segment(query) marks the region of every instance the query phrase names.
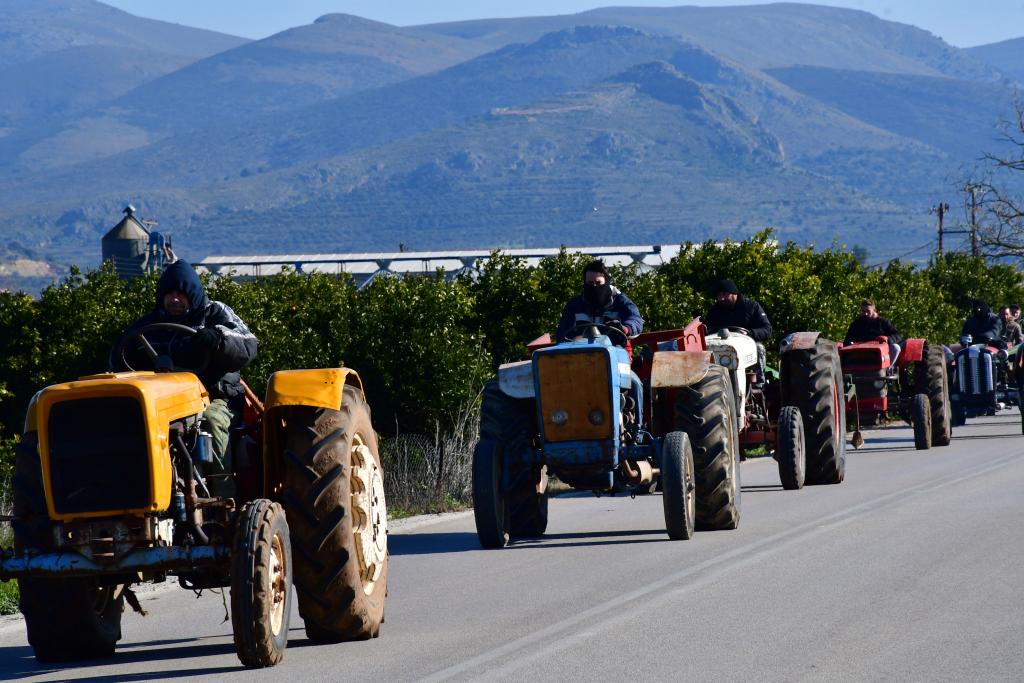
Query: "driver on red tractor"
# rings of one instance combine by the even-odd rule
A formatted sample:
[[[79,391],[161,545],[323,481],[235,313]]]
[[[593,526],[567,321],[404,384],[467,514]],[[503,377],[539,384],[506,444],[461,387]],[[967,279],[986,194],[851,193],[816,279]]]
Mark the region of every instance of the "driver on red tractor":
[[[240,371],[251,362],[257,352],[257,338],[227,304],[209,299],[199,278],[189,263],[179,260],[167,267],[159,279],[156,291],[156,305],[153,311],[139,318],[128,327],[121,339],[128,340],[121,357],[111,357],[110,365],[116,372],[130,369],[163,372],[179,369],[187,371],[195,369],[199,378],[207,389],[211,402],[204,415],[212,438],[213,461],[205,473],[211,476],[211,488],[215,495],[233,495],[232,487],[228,476],[231,472],[229,433],[232,426],[237,426],[243,406],[245,391],[241,383]],[[142,349],[141,340],[132,341],[129,336],[153,323],[176,323],[196,330],[195,336],[182,331],[159,329],[146,332],[145,336],[159,356],[155,364]]]
[[[852,322],[846,334],[844,345],[874,340],[883,336],[888,343],[890,355],[890,368],[894,368],[901,351],[900,344],[902,340],[901,335],[888,319],[880,316],[877,312],[875,301],[865,298],[861,303],[861,315]]]
[[[1001,348],[1005,348],[1005,344],[1001,338],[1002,325],[999,319],[990,309],[984,300],[976,299],[972,301],[972,315],[967,318],[961,332],[961,341],[962,345],[975,344],[988,344]],[[966,341],[969,336],[971,341]]]
[[[610,335],[610,341],[619,346],[626,346],[627,338],[641,334],[644,322],[636,305],[618,289],[610,284],[610,277],[604,262],[600,260],[593,260],[584,267],[582,293],[568,302],[565,306],[556,333],[556,340],[560,342],[572,339],[578,327],[588,324],[604,325],[622,333],[622,335]]]
[[[772,336],[772,327],[764,310],[756,300],[743,296],[734,282],[730,279],[720,279],[716,286],[716,301],[703,320],[710,334],[728,328],[742,328],[748,331],[749,335],[757,344],[758,364],[756,374],[757,382],[763,383],[766,360],[766,351],[763,343]]]

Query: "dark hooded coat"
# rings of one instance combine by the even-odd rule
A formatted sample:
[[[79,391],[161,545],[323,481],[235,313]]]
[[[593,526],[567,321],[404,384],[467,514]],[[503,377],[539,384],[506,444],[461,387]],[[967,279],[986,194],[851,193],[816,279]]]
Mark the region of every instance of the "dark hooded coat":
[[[612,295],[606,306],[599,308],[592,307],[582,295],[573,298],[565,306],[557,329],[556,338],[559,341],[567,339],[578,322],[593,322],[602,323],[617,320],[629,330],[629,336],[635,336],[642,332],[644,322],[637,306],[623,293],[615,287],[611,287]]]
[[[147,325],[159,322],[176,323],[198,330],[213,328],[219,333],[216,347],[209,352],[209,364],[198,376],[209,392],[211,399],[221,398],[228,399],[240,396],[244,393],[239,372],[253,360],[257,350],[257,338],[227,304],[209,299],[199,278],[189,263],[179,260],[167,267],[157,283],[155,310],[138,319],[127,328],[121,339],[127,339],[131,334]],[[169,356],[177,366],[188,369],[196,367],[207,352],[194,347],[192,335],[171,330],[155,330],[145,334],[146,338],[158,354]],[[121,343],[120,339],[112,351],[110,365],[115,371],[136,370],[153,370],[153,364],[138,343],[129,342],[124,349],[123,357],[114,357]],[[182,316],[172,316],[162,307],[165,294],[175,290],[183,292],[191,302],[190,310]]]
[[[756,300],[739,295],[734,307],[730,308],[717,304],[713,305],[704,319],[705,324],[709,332],[714,332],[729,327],[741,327],[748,330],[752,339],[759,342],[764,342],[772,336],[772,327],[764,310]]]
[[[961,332],[961,337],[971,335],[973,343],[979,343],[999,341],[1001,337],[1002,325],[999,319],[983,301],[976,301],[973,306],[974,312],[966,321]]]

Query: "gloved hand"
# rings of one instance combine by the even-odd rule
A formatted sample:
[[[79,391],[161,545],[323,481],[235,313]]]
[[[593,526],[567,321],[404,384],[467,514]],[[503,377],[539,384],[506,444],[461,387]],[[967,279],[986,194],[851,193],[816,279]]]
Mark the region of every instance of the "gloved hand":
[[[207,353],[216,351],[219,347],[223,338],[222,334],[216,327],[207,327],[199,330],[192,340],[191,345],[197,350],[201,350]]]

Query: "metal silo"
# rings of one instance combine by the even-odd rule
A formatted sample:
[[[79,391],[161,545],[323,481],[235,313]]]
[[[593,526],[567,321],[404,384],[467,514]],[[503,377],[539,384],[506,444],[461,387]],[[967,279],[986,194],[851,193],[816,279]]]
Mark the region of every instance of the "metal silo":
[[[147,257],[150,238],[150,233],[140,220],[135,217],[135,208],[130,205],[123,210],[124,218],[102,237],[102,257],[104,261],[109,260],[113,261],[118,276],[123,279],[130,279],[143,275],[147,270]]]

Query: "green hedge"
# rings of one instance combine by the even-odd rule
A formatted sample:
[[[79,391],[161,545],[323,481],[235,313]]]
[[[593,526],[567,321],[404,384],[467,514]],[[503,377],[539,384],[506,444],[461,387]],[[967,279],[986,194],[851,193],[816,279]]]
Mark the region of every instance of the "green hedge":
[[[206,279],[210,295],[231,305],[250,325],[260,340],[259,356],[244,374],[257,393],[264,391],[266,378],[276,369],[346,365],[357,369],[364,378],[376,425],[384,434],[445,431],[475,397],[484,379],[499,362],[522,357],[525,342],[555,327],[564,302],[578,292],[585,255],[562,253],[531,267],[521,260],[498,252],[475,273],[452,278],[380,277],[359,291],[346,276],[289,273],[243,282],[222,278]],[[971,297],[983,297],[993,304],[1024,301],[1024,284],[1016,268],[954,253],[923,267],[897,262],[882,270],[865,268],[850,251],[838,246],[820,251],[792,244],[777,245],[768,230],[745,242],[684,244],[680,254],[655,270],[633,266],[613,269],[613,281],[636,301],[651,330],[681,326],[710,306],[713,282],[724,276],[735,280],[743,292],[762,301],[778,337],[793,330],[819,330],[831,338],[841,338],[864,296],[871,296],[905,336],[921,336],[946,343],[956,340]],[[45,385],[106,369],[110,344],[127,324],[153,306],[155,277],[123,282],[106,266],[84,274],[76,271],[35,298],[20,292],[0,292],[0,436],[10,440],[20,429],[24,409],[34,392]],[[0,453],[10,452],[0,440]]]

